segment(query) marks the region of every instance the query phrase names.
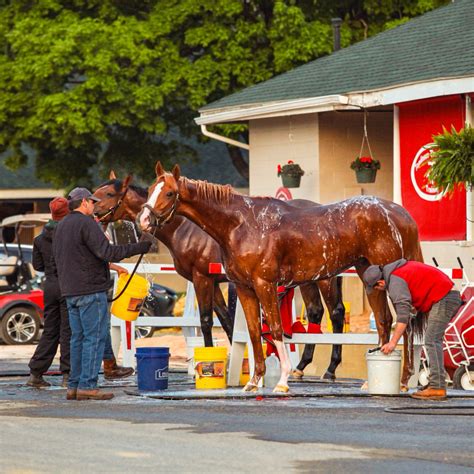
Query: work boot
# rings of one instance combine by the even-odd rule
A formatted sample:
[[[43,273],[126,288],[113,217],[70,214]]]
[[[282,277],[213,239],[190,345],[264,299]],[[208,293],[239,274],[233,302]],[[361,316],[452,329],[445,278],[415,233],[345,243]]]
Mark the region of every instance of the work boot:
[[[42,388],[51,386],[51,384],[45,380],[44,380],[42,375],[38,375],[30,374],[30,376],[26,384],[27,385],[31,387],[38,388]]]
[[[68,389],[67,392],[66,399],[69,400],[76,400],[77,398],[77,389],[73,388],[74,389]]]
[[[113,393],[100,391],[99,389],[77,389],[76,400],[109,400],[114,397]]]
[[[444,400],[447,398],[446,393],[446,389],[440,388],[432,388],[428,387],[418,391],[412,394],[411,397],[416,399],[427,400]]]
[[[69,373],[63,373],[63,376],[61,385],[63,388],[67,388],[68,387]]]
[[[133,374],[134,370],[133,368],[125,367],[118,365],[115,358],[107,360],[103,359],[104,371],[104,375],[105,379],[113,380],[114,379],[121,379],[129,376]]]

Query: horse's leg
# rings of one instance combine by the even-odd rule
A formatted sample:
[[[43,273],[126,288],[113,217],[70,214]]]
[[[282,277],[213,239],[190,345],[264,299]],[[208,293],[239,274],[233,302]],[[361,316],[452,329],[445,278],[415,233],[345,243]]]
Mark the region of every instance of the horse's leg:
[[[258,383],[265,372],[265,367],[261,337],[260,310],[259,301],[254,291],[247,287],[236,284],[237,294],[242,306],[245,316],[249,333],[250,339],[252,345],[254,358],[254,371],[252,377],[242,390],[244,391],[256,391],[258,387]]]
[[[221,324],[230,342],[232,343],[232,339],[234,320],[229,313],[225,300],[223,296],[218,282],[214,280],[214,309]]]
[[[342,277],[338,277],[328,280],[323,280],[319,282],[319,288],[327,305],[333,328],[333,333],[342,333],[344,325],[345,309],[342,299]],[[342,359],[342,345],[333,345],[331,359],[328,369],[321,379],[336,380],[335,372]]]
[[[283,335],[281,319],[278,302],[276,285],[259,279],[259,283],[255,285],[255,291],[265,314],[266,319],[270,329],[273,340],[277,349],[280,360],[281,377],[273,392],[289,392],[288,379],[291,369],[291,365],[287,351],[283,341]]]
[[[319,289],[315,283],[309,283],[300,286],[301,295],[305,304],[308,321],[315,324],[320,324],[324,313],[324,308],[322,304]],[[300,361],[292,375],[297,378],[302,378],[304,374],[304,369],[312,362],[314,354],[315,346],[314,344],[305,344],[304,350]]]
[[[402,370],[401,387],[401,391],[404,392],[408,391],[408,382],[410,378],[414,372],[414,348],[413,344],[414,340],[414,332],[410,328],[409,324],[403,336],[404,341],[403,346],[404,361]]]
[[[193,277],[193,281],[199,308],[201,328],[203,335],[205,347],[212,347],[213,345],[212,335],[213,319],[213,280],[206,276],[194,273]]]

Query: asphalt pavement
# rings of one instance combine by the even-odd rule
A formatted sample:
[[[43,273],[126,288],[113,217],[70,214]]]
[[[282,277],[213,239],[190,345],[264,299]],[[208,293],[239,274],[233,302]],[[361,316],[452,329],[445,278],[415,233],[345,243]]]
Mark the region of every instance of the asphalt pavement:
[[[212,473],[257,472],[403,472],[474,472],[474,458],[471,435],[474,419],[466,414],[474,412],[474,398],[469,398],[467,392],[449,391],[453,398],[445,402],[431,403],[422,402],[406,397],[371,397],[360,389],[360,380],[344,380],[334,384],[320,383],[314,378],[302,383],[291,383],[291,395],[273,398],[267,388],[258,394],[243,396],[238,389],[230,389],[225,396],[211,398],[203,391],[197,399],[192,379],[182,372],[171,372],[168,399],[160,398],[160,393],[142,394],[137,392],[135,377],[112,383],[100,379],[101,384],[115,393],[112,401],[67,401],[58,376],[45,377],[53,384],[51,388],[39,390],[25,387],[26,373],[21,373],[21,361],[15,360],[15,374],[3,363],[0,368],[0,410],[1,472],[9,473],[62,472],[208,472]],[[459,407],[456,415],[412,415],[388,413],[384,409],[398,407],[419,407]]]

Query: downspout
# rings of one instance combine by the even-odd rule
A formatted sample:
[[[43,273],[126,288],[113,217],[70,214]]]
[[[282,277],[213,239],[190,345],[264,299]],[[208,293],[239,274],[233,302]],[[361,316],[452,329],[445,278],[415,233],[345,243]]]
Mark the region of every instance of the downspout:
[[[466,189],[466,241],[474,241],[474,191],[471,189]],[[465,122],[466,126],[473,124],[473,120],[471,106],[471,97],[468,95],[466,95],[465,99],[466,115],[465,113],[466,118]]]
[[[212,132],[209,132],[206,127],[206,125],[201,125],[201,130],[202,134],[210,138],[212,138],[222,142],[242,148],[247,150],[251,150],[249,144],[244,143]]]

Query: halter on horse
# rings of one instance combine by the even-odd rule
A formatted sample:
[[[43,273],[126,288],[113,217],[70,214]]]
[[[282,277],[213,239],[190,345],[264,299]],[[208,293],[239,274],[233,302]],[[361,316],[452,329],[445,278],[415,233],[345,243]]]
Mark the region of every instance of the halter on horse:
[[[218,242],[222,249],[227,276],[236,283],[238,295],[244,310],[255,357],[255,373],[245,389],[254,390],[264,372],[264,363],[261,346],[261,331],[259,322],[260,304],[264,311],[280,356],[282,373],[275,391],[288,391],[287,381],[290,369],[288,357],[283,342],[276,290],[276,284],[292,285],[330,278],[354,265],[360,277],[369,264],[385,264],[403,257],[413,260],[422,260],[416,224],[406,210],[394,203],[373,197],[362,196],[329,205],[298,209],[284,202],[270,198],[247,197],[234,192],[230,186],[222,186],[181,178],[179,167],[175,166],[171,174],[165,173],[160,163],[156,165],[157,180],[149,189],[149,204],[158,222],[176,213],[187,217],[204,229]],[[392,320],[384,292],[369,295],[369,301],[375,313],[381,343],[388,342]],[[141,229],[145,230],[149,227],[151,213],[145,208],[139,217]],[[406,358],[402,383],[407,383],[410,372],[410,361]]]

